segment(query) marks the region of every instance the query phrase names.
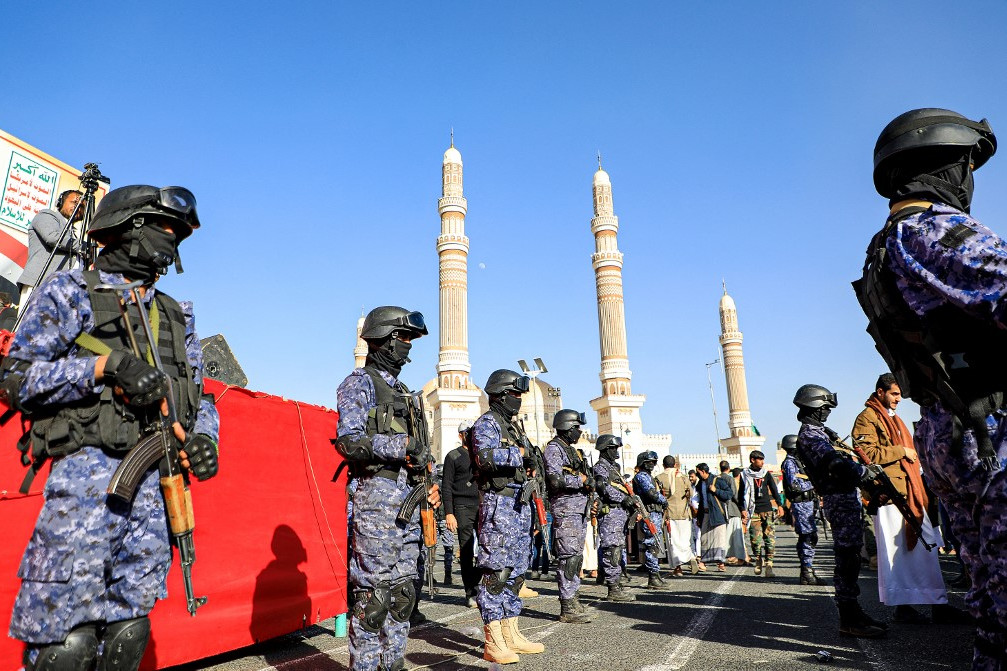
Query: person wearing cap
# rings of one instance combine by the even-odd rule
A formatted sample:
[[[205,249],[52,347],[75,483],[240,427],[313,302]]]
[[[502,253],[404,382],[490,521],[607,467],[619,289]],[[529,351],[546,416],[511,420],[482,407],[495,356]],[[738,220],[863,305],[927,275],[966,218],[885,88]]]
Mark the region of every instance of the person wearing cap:
[[[20,309],[25,309],[28,297],[35,287],[54,272],[71,268],[73,255],[77,248],[77,236],[72,226],[61,239],[62,234],[72,216],[74,224],[84,219],[83,194],[78,189],[64,190],[58,197],[54,209],[42,209],[32,219],[28,233],[28,257],[23,270],[17,281],[20,291]],[[53,259],[43,277],[42,272],[51,254]]]
[[[743,521],[749,523],[749,537],[755,562],[754,573],[758,575],[764,572],[764,576],[768,578],[774,577],[773,562],[775,551],[775,515],[783,515],[782,504],[783,500],[773,476],[764,465],[765,454],[758,450],[754,450],[749,454],[750,465],[742,471],[738,499],[741,503],[741,513]],[[765,546],[765,560],[761,554]]]
[[[157,600],[166,597],[165,579],[173,557],[157,466],[146,471],[131,502],[106,494],[107,485],[128,451],[168,412],[167,394],[172,392],[178,420],[172,428],[181,445],[182,466],[200,481],[213,477],[218,471],[217,442],[219,418],[211,397],[202,394],[202,355],[191,303],[179,303],[153,286],[178,256],[178,244],[200,226],[193,195],[185,188],[136,185],[112,190],[101,202],[86,234],[103,246],[92,270],[60,270],[43,280],[32,295],[2,368],[2,393],[9,404],[31,420],[32,466],[23,488],[48,458],[53,464],[43,492],[44,503],[18,573],[22,580],[8,634],[26,643],[24,662],[26,670],[97,667],[137,670],[150,636],[148,614]],[[151,315],[157,314],[156,338],[164,373],[133,351],[119,301],[132,301],[130,291],[98,291],[98,284],[121,285],[134,281],[141,283],[137,293]],[[138,342],[148,347],[139,325],[140,313],[131,302],[127,307]]]
[[[1007,668],[1007,464],[1003,438],[1007,429],[1004,403],[1007,398],[1007,240],[971,216],[976,172],[996,153],[997,140],[987,120],[974,121],[952,110],[922,107],[897,116],[882,129],[874,148],[874,185],[879,194],[888,201],[887,221],[868,246],[863,276],[854,285],[869,322],[868,330],[903,393],[921,406],[912,442],[929,486],[944,501],[972,581],[965,603],[977,623],[973,668]]]
[[[586,623],[594,619],[579,599],[579,593],[586,529],[591,513],[587,508],[588,495],[594,488],[593,474],[589,479],[587,463],[582,453],[574,447],[582,435],[581,427],[587,423],[584,413],[569,409],[562,409],[554,415],[553,424],[556,434],[549,442],[544,451],[545,478],[548,486],[553,515],[553,539],[558,560],[557,577],[561,610],[559,621],[570,623]]]
[[[441,494],[447,529],[456,534],[459,550],[460,569],[467,607],[476,608],[475,595],[481,573],[474,567],[475,527],[479,504],[479,491],[473,474],[469,434],[472,422],[464,421],[458,426],[460,445],[448,453],[444,458]]]
[[[338,453],[349,462],[357,487],[354,497],[353,537],[348,580],[354,594],[354,606],[348,629],[351,671],[399,671],[405,667],[404,655],[410,624],[418,596],[415,583],[421,543],[420,506],[416,506],[408,522],[398,523],[396,518],[403,503],[412,490],[423,482],[422,472],[432,463],[428,437],[421,424],[410,419],[420,411],[415,398],[398,378],[402,368],[408,361],[413,341],[428,334],[422,313],[395,306],[381,306],[368,312],[359,335],[369,346],[365,366],[352,371],[337,388],[338,428],[334,444]],[[426,499],[435,507],[440,504],[439,489],[435,483]]]

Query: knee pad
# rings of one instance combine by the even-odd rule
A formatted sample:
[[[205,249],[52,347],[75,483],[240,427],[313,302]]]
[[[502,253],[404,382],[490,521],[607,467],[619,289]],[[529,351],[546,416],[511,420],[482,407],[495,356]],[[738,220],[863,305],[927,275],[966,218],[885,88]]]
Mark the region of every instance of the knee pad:
[[[572,557],[566,558],[562,561],[562,570],[567,580],[572,580],[579,575],[583,562],[583,554]]]
[[[483,576],[483,583],[488,593],[495,596],[501,594],[506,586],[512,569],[508,567],[500,571],[485,570]]]
[[[408,580],[397,584],[391,588],[390,595],[390,604],[388,611],[392,618],[398,622],[406,622],[410,617],[417,602],[417,592],[415,586],[412,582]]]
[[[391,601],[390,590],[387,583],[382,583],[372,589],[355,591],[354,616],[359,618],[363,629],[371,633],[377,633],[381,630],[389,611]]]
[[[609,563],[613,566],[620,566],[622,559],[622,546],[613,546],[608,549],[608,559]]]
[[[39,652],[34,662],[30,662],[30,654],[33,650],[26,650],[23,661],[26,671],[89,671],[97,658],[98,642],[95,625],[89,624],[77,627],[69,633],[62,644],[52,644],[35,648]]]
[[[525,582],[524,576],[520,576],[516,578],[515,577],[513,585],[505,583],[505,587],[510,591],[516,596],[519,596],[522,588]]]
[[[150,637],[150,622],[147,616],[108,624],[105,630],[103,652],[96,671],[136,671],[139,667]]]

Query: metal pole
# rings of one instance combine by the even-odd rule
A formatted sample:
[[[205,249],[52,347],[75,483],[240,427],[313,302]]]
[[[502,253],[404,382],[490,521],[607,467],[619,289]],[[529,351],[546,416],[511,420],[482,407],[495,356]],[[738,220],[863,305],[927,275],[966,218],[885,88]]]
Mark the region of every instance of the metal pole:
[[[708,382],[711,398],[711,402],[713,411],[713,415],[715,434],[715,443],[718,453],[720,452],[719,425],[716,408],[715,398],[710,370],[712,366],[718,364],[720,361],[719,357],[713,361],[706,364],[708,376]]]

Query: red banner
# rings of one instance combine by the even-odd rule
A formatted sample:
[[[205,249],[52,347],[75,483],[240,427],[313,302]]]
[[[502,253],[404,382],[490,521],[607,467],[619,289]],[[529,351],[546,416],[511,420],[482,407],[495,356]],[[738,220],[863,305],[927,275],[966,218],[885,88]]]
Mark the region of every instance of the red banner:
[[[239,648],[311,625],[346,611],[347,532],[346,527],[345,468],[336,484],[331,480],[341,461],[329,440],[336,434],[336,413],[332,410],[208,381],[206,390],[216,395],[221,418],[219,475],[210,481],[191,483],[197,528],[194,536],[197,560],[192,570],[195,594],[209,597],[194,619],[187,612],[179,566],[175,561],[167,579],[169,596],[151,612],[152,636],[142,669],[164,668]],[[19,584],[16,572],[42,503],[41,492],[48,469],[40,473],[27,497],[17,493],[25,470],[21,467],[14,446],[22,431],[17,417],[0,430],[0,445],[8,446],[0,460],[0,570],[0,623],[5,630]],[[0,637],[0,669],[18,669],[23,645],[5,636]]]

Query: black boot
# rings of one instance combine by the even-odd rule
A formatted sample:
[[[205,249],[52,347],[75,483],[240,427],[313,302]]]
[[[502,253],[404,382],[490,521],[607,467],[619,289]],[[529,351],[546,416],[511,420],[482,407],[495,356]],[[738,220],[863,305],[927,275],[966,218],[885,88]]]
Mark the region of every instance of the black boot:
[[[895,622],[906,624],[924,624],[928,623],[928,619],[921,613],[909,605],[897,605],[895,609],[893,618]]]
[[[619,584],[624,587],[629,587],[634,585],[633,581],[624,570],[620,575],[618,579]]]
[[[626,591],[624,587],[618,582],[608,583],[608,589],[607,600],[614,602],[632,602],[636,600],[635,595]]]
[[[800,576],[800,585],[812,585],[821,586],[827,584],[825,580],[821,578],[815,573],[813,568],[809,566],[802,566]]]
[[[592,616],[595,612],[595,609],[593,607],[585,606],[579,599],[579,593],[575,593],[571,601],[576,611],[585,614]]]
[[[587,623],[592,620],[586,613],[578,612],[573,603],[573,599],[560,599],[561,611],[559,621],[565,623]]]
[[[669,590],[669,586],[661,580],[659,572],[656,572],[649,574],[649,578],[647,588],[656,591],[665,591]]]
[[[887,623],[876,619],[867,614],[862,608],[858,602],[854,602],[856,607],[856,611],[861,620],[868,624],[879,628],[887,632],[889,628]]]
[[[886,634],[885,630],[869,623],[862,616],[863,614],[856,601],[844,601],[838,603],[840,619],[839,624],[839,633],[843,636],[870,638],[877,638]]]
[[[823,586],[829,584],[826,580],[818,576],[814,569],[814,567],[810,567],[811,575],[814,581],[815,582],[811,583],[819,586]]]

